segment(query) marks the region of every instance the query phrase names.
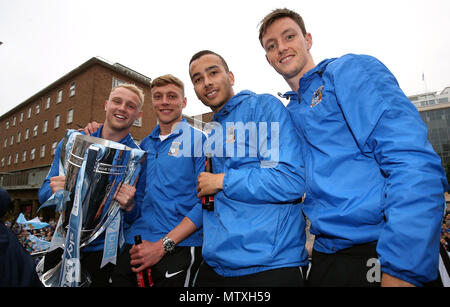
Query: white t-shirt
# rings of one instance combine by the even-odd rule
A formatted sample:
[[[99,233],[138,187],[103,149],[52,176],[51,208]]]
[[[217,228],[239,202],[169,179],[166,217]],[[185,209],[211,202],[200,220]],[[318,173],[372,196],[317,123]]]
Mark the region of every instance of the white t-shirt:
[[[171,134],[167,134],[169,135],[159,135],[159,137],[161,141],[161,142],[168,138]]]

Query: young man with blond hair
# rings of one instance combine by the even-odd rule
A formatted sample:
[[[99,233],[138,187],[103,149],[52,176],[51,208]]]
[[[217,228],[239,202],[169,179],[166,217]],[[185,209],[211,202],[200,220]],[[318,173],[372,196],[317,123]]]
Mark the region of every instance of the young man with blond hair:
[[[92,136],[105,139],[123,144],[131,148],[139,148],[133,139],[130,133],[130,129],[135,121],[142,116],[142,107],[144,103],[144,95],[143,91],[133,84],[122,84],[112,89],[108,98],[105,102],[105,122]],[[92,282],[91,286],[105,287],[109,285],[109,280],[114,266],[110,263],[100,268],[103,252],[105,235],[104,233],[82,250],[82,255],[81,264],[88,272],[91,276]],[[62,147],[62,140],[56,148],[55,155],[49,172],[38,194],[40,203],[42,204],[49,199],[52,194],[64,188],[65,180],[65,175],[59,173],[60,158]],[[128,211],[133,209],[132,195],[134,195],[134,187],[127,185],[122,185],[116,196],[122,208]],[[59,248],[45,256],[44,271],[50,269],[60,261],[60,255],[62,250]],[[81,133],[89,133],[87,130]],[[127,231],[123,232],[127,237]]]
[[[127,240],[127,246],[119,258],[118,266],[112,277],[113,286],[136,286],[136,273],[150,268],[155,286],[173,286],[177,287],[190,286],[201,262],[202,228],[202,212],[200,200],[196,197],[196,178],[206,165],[202,151],[204,136],[201,131],[195,129],[182,119],[182,111],[187,103],[184,91],[184,83],[173,75],[164,75],[153,80],[151,84],[151,101],[159,123],[150,134],[140,144],[141,148],[147,151],[147,159],[143,166],[136,189],[135,202],[140,211],[140,217],[131,225],[130,236],[141,235],[143,242],[139,245],[133,245],[134,242]]]

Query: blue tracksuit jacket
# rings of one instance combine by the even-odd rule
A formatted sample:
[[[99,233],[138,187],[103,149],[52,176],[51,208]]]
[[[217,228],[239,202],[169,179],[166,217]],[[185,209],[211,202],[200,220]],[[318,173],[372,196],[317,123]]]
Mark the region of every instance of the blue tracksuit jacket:
[[[205,153],[213,152],[212,165],[214,173],[225,173],[222,190],[215,195],[214,211],[203,210],[204,241],[203,248],[203,259],[221,276],[240,276],[277,268],[298,266],[307,264],[307,252],[305,248],[305,223],[298,200],[304,195],[303,164],[300,152],[300,141],[287,111],[281,102],[271,95],[258,95],[249,91],[243,91],[233,97],[214,117],[214,125],[205,147]]]
[[[201,202],[197,195],[196,187],[197,177],[205,169],[205,159],[202,153],[202,147],[205,136],[201,131],[193,128],[183,119],[176,127],[168,138],[163,141],[159,140],[160,126],[156,126],[150,135],[143,139],[140,145],[142,149],[147,151],[148,155],[141,172],[136,189],[135,208],[139,208],[140,212],[138,219],[134,222],[128,235],[125,239],[127,243],[134,244],[134,236],[140,234],[144,240],[156,242],[174,228],[187,216],[197,227],[197,231],[176,245],[181,246],[202,246],[202,213]]]
[[[330,253],[358,244],[376,241],[382,271],[417,285],[435,279],[438,271],[439,230],[445,202],[444,193],[448,186],[439,156],[435,153],[427,139],[427,129],[418,112],[399,87],[395,78],[387,68],[374,57],[350,54],[337,59],[330,59],[322,62],[300,79],[298,96],[292,92],[286,94],[292,97],[288,107],[299,133],[304,140],[304,154],[306,170],[306,198],[303,210],[311,221],[311,232],[316,235],[314,248],[319,252]]]

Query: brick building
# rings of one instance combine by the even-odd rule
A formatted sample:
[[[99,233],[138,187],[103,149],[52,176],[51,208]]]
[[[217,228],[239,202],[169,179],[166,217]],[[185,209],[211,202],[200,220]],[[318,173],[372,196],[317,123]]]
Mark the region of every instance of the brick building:
[[[105,117],[104,104],[109,95],[111,88],[121,83],[134,83],[144,91],[146,98],[150,96],[150,86],[151,79],[118,63],[110,63],[102,59],[94,57],[73,70],[0,117],[0,183],[10,194],[14,204],[14,214],[22,212],[28,217],[34,217],[39,206],[37,192],[46,176],[53,159],[56,146],[65,134],[67,129],[77,129],[83,127],[91,121],[103,122]],[[157,121],[150,102],[147,98],[142,119],[135,123],[131,130],[133,136],[139,143],[156,125]],[[54,214],[54,209],[42,213],[44,219],[48,219],[50,215]]]

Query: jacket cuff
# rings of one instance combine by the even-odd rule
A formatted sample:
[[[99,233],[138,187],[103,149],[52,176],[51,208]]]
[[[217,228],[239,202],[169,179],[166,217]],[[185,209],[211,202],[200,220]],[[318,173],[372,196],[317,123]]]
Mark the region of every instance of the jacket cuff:
[[[415,280],[411,279],[411,278],[404,275],[398,273],[388,268],[382,267],[381,270],[384,273],[386,273],[394,277],[398,278],[402,280],[410,283],[416,286],[417,287],[422,287],[423,285]]]
[[[203,215],[201,203],[197,203],[193,208],[186,216],[187,217],[194,223],[197,228],[198,229],[202,227],[203,225]]]

